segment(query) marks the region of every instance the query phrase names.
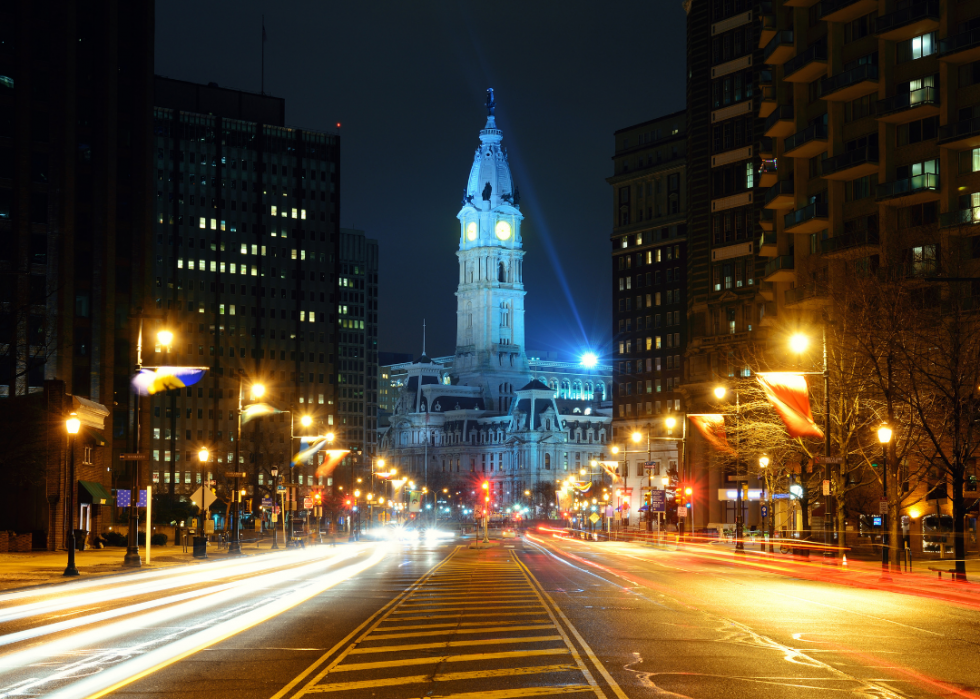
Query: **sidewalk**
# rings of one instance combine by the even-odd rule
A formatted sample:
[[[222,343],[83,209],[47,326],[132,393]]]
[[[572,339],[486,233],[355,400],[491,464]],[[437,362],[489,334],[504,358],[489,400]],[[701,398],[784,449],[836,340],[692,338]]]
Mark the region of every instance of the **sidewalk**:
[[[211,560],[222,560],[228,557],[226,546],[219,551],[217,545],[211,544],[208,548],[208,559],[194,559],[190,546],[185,554],[181,546],[151,546],[151,564],[146,563],[146,548],[140,546],[141,568],[132,568],[123,566],[126,547],[110,547],[103,549],[89,549],[75,552],[75,563],[80,575],[76,577],[63,577],[68,560],[68,551],[48,551],[36,550],[29,553],[0,553],[0,591],[49,584],[82,580],[94,577],[132,572],[136,570],[156,570],[176,566],[204,564]],[[271,537],[254,542],[242,542],[242,553],[247,556],[270,552],[272,544]],[[286,550],[281,540],[278,550]],[[323,545],[329,545],[329,539],[325,537]]]

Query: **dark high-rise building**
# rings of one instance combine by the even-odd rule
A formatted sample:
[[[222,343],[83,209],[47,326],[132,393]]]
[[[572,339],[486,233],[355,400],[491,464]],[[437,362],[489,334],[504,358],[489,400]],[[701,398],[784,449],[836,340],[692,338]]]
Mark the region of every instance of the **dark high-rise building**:
[[[105,435],[85,446],[108,451],[112,458],[97,457],[99,462],[111,465],[113,472],[100,471],[104,487],[126,481],[125,471],[118,471],[118,453],[133,449],[133,412],[138,402],[131,397],[129,379],[136,361],[137,310],[152,311],[150,299],[151,217],[153,209],[152,114],[154,29],[154,3],[84,3],[71,0],[0,2],[0,322],[0,397],[42,392],[46,379],[62,381],[70,394],[110,408]],[[45,480],[32,480],[26,491],[6,491],[20,506],[29,502],[36,529],[48,528],[47,546],[62,546],[67,480],[49,471]]]
[[[309,465],[290,469],[291,458],[300,448],[299,436],[337,431],[335,358],[338,326],[335,313],[339,235],[340,142],[337,134],[284,127],[283,99],[157,77],[153,151],[155,195],[152,283],[155,309],[175,335],[171,348],[151,346],[152,362],[205,366],[209,372],[199,384],[152,398],[151,479],[173,495],[186,496],[198,488],[204,474],[216,474],[219,486],[225,486],[225,471],[248,473],[247,499],[254,496],[253,511],[258,511],[261,497],[272,496],[271,469],[292,476],[302,492],[326,481]],[[261,400],[284,412],[257,418],[244,426],[239,445],[237,415],[242,391],[245,404],[252,402],[251,385],[262,384],[266,390]],[[200,447],[208,447],[211,459],[205,467],[197,460]],[[357,329],[362,345],[369,328]],[[313,419],[309,428],[300,424],[304,415]]]
[[[679,452],[676,442],[657,439],[669,435],[665,420],[673,415],[678,422],[685,409],[679,388],[687,339],[686,291],[687,239],[686,114],[682,111],[615,131],[614,174],[606,180],[612,185],[613,206],[612,245],[613,310],[613,440],[622,450],[617,506],[629,501],[631,516],[636,518],[654,474],[657,490],[662,487],[661,478],[677,470]],[[649,460],[657,465],[652,474],[644,470],[643,464]],[[639,443],[632,439],[633,433],[641,435]],[[621,520],[629,518],[621,508]],[[678,435],[682,426],[678,426],[672,434]]]
[[[980,112],[978,108],[980,4],[973,2],[846,0],[805,1],[691,0],[687,1],[689,238],[688,309],[691,332],[684,388],[691,412],[715,412],[719,406],[710,396],[711,387],[754,372],[744,357],[784,347],[785,337],[771,331],[778,324],[818,327],[832,318],[831,297],[858,274],[904,278],[940,274],[940,250],[958,246],[957,236],[970,236],[980,216]],[[707,495],[694,508],[696,526],[721,526],[735,522],[734,482],[719,472],[705,471],[700,493],[729,492],[724,500]],[[694,432],[689,455],[693,463],[707,464],[710,451]],[[783,500],[775,511],[777,529],[800,526]],[[749,503],[744,522],[760,521],[757,503]],[[816,494],[810,502],[821,510],[823,496]],[[964,260],[980,256],[978,245]]]
[[[379,393],[378,378],[379,361],[377,345],[378,295],[378,241],[366,237],[364,230],[340,229],[337,288],[337,313],[338,355],[337,359],[339,416],[338,433],[347,446],[360,446],[367,458],[375,454],[377,446]]]

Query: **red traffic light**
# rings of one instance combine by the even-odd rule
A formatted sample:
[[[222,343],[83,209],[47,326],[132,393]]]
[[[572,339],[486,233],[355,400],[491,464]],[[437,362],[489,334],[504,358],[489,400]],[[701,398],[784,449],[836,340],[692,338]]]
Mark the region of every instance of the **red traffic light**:
[[[689,486],[684,488],[684,494],[687,496],[691,496],[693,493],[693,489]]]

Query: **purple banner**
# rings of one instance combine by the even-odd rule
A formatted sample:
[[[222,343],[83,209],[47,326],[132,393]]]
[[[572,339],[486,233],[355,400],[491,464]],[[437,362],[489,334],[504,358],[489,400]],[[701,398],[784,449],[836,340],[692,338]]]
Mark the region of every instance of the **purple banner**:
[[[129,507],[131,503],[131,493],[130,489],[118,489],[116,492],[117,507]],[[137,507],[147,507],[147,491],[144,489],[139,491],[140,493]]]

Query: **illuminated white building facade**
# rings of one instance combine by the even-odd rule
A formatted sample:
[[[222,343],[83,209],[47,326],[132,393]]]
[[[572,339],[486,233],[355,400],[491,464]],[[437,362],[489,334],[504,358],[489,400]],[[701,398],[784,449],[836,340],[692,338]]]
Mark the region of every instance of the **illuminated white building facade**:
[[[545,486],[589,468],[590,460],[604,458],[611,422],[610,405],[604,404],[610,381],[610,366],[585,368],[576,364],[529,359],[525,350],[524,261],[518,188],[513,181],[500,130],[496,127],[492,91],[488,91],[488,115],[468,178],[462,207],[457,215],[460,227],[455,356],[432,360],[424,354],[415,362],[391,366],[392,386],[398,386],[389,427],[381,439],[380,453],[390,464],[420,483],[476,486],[477,481],[489,480],[497,507],[529,500],[524,491],[537,495],[539,515],[551,510]]]

